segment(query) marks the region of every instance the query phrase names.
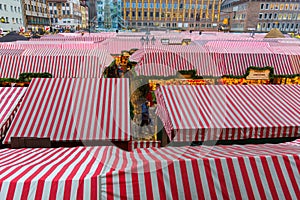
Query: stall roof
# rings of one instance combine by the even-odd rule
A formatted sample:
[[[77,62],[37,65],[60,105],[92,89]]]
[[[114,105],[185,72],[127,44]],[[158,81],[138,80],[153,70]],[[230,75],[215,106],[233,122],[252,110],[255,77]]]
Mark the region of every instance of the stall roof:
[[[52,79],[33,79],[18,113],[10,128],[3,143],[10,143],[11,137],[28,137],[49,138],[53,141],[106,140],[121,140],[126,141],[130,139],[130,123],[129,100],[129,83],[127,79]]]
[[[169,137],[174,139],[174,141],[193,141],[216,140],[234,140],[254,138],[268,138],[291,137],[296,137],[300,136],[300,104],[299,100],[300,92],[300,86],[296,85],[244,85],[194,86],[186,86],[161,86],[156,94],[158,105],[157,113],[162,120]]]
[[[292,144],[237,145],[231,146],[169,147],[165,148],[139,149],[132,152],[125,152],[115,147],[87,147],[40,149],[0,149],[0,196],[5,199],[20,199],[20,196],[29,199],[35,199],[41,197],[48,199],[172,199],[244,199],[279,199],[283,197],[290,199],[297,199],[299,188],[299,165],[300,145]]]
[[[25,93],[27,88],[17,87],[0,87],[0,111],[1,109],[0,116],[0,140],[2,140],[3,139],[5,135],[4,135],[11,123],[19,106],[20,102],[23,97]]]

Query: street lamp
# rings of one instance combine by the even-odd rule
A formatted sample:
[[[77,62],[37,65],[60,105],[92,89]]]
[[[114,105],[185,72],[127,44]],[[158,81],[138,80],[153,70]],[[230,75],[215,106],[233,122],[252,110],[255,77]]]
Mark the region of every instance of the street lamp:
[[[151,40],[152,45],[155,45],[155,41],[156,41],[155,37],[153,36]]]
[[[143,47],[145,40],[143,36],[142,37],[140,40]]]

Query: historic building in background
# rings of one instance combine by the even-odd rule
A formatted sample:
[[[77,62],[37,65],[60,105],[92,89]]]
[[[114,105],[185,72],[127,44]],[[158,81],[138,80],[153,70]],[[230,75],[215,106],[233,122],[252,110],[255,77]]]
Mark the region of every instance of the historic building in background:
[[[50,26],[50,20],[48,4],[48,0],[19,0],[22,1],[24,18],[24,23],[25,27],[29,30],[40,30],[44,29],[45,26]]]
[[[273,28],[277,28],[284,32],[293,32],[298,31],[300,24],[300,4],[299,0],[277,0],[271,1],[257,0],[253,1],[237,0],[226,0],[222,3],[221,12],[221,21],[222,21],[229,26],[231,31],[246,31],[255,29],[258,32],[268,32]]]
[[[22,8],[20,0],[0,0],[0,27],[1,31],[19,31],[22,26],[23,28],[23,19]]]
[[[90,28],[89,27],[89,11],[88,7],[86,3],[86,1],[80,1],[81,11],[82,21],[81,19],[82,23],[81,28],[84,29]]]
[[[126,23],[122,17],[122,14],[121,1],[115,0],[104,0],[102,1],[97,1],[97,28],[102,29],[119,29],[123,28],[126,29],[128,28]]]
[[[129,26],[137,29],[142,28],[148,28],[155,29],[157,28],[195,30],[216,30],[219,24],[220,14],[221,0],[122,0],[122,14],[124,19],[128,22]]]
[[[52,27],[59,28],[77,29],[77,30],[81,28],[82,24],[82,14],[80,2],[79,0],[48,0],[49,9],[50,11],[50,15]]]

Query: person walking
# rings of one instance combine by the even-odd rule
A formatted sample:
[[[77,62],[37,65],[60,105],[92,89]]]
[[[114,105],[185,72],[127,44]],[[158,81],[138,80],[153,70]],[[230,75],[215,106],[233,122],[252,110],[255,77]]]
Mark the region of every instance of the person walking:
[[[149,125],[151,121],[151,119],[149,115],[149,110],[150,102],[146,100],[145,103],[142,104],[142,120],[140,126],[140,134],[142,130],[143,125],[144,126],[147,126],[149,132],[147,133],[150,134],[151,134],[151,130],[149,126]]]

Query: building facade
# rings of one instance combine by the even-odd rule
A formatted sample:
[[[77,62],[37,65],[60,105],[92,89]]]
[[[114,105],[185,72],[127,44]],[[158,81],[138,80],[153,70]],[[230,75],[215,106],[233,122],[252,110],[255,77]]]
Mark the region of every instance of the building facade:
[[[230,30],[233,31],[243,31],[254,30],[254,29],[258,32],[268,32],[273,28],[277,28],[283,32],[296,32],[300,27],[300,4],[299,0],[276,0],[270,1],[260,0],[244,1],[246,0],[232,1],[233,0],[223,2],[221,12],[221,19],[229,18]]]
[[[121,5],[123,18],[128,22],[129,26],[138,29],[143,27],[148,28],[182,29],[189,30],[216,30],[219,23],[220,18],[220,14],[221,0],[123,0]]]
[[[102,29],[118,29],[128,27],[124,26],[124,20],[122,17],[121,1],[115,0],[105,0],[101,1],[97,1],[97,28]]]
[[[48,0],[19,0],[22,1],[22,5],[24,18],[24,24],[27,30],[40,30],[44,29],[45,26],[50,26],[49,11],[48,4]]]
[[[23,22],[24,22],[23,18],[21,2],[20,0],[0,0],[0,27],[1,31],[7,32],[10,31],[19,31],[21,27],[25,26],[24,25]]]
[[[77,30],[81,28],[82,24],[82,14],[80,2],[79,0],[48,0],[49,6],[51,23],[52,27],[57,28],[77,29]]]
[[[81,28],[83,29],[87,29],[89,26],[89,10],[87,5],[85,1],[81,1],[80,3],[81,7],[81,15],[82,17],[81,22],[82,20]]]

